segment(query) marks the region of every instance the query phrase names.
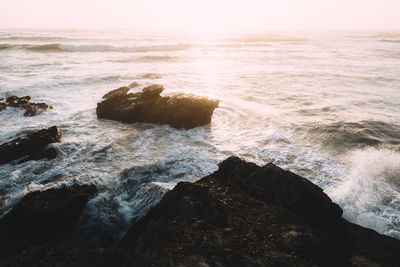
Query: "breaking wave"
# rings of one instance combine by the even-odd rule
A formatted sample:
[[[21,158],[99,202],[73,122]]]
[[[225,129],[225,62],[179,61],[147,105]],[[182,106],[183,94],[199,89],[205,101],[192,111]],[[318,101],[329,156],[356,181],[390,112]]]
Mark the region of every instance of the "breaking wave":
[[[246,36],[235,38],[228,38],[224,40],[227,41],[232,42],[259,43],[277,43],[275,42],[282,43],[303,43],[308,41],[308,39],[306,38],[296,37],[292,37],[276,35],[268,35],[264,36]]]
[[[29,50],[34,51],[38,51],[38,52],[42,51],[55,52],[59,51],[63,51],[59,44],[46,44],[44,45],[40,45],[28,46],[24,46]],[[24,47],[23,45],[22,47]]]
[[[9,36],[7,37],[1,37],[0,40],[11,41],[60,41],[75,40],[77,39],[63,37],[51,36]]]
[[[400,238],[400,216],[398,212],[400,208],[400,167],[398,163],[400,162],[400,153],[386,149],[365,148],[365,149],[355,150],[347,154],[344,159],[347,163],[350,170],[343,180],[328,190],[328,194],[343,208],[345,218],[351,221],[376,230],[381,233]]]
[[[139,60],[146,61],[175,61],[179,60],[179,57],[177,56],[173,56],[157,55],[153,55],[151,56],[144,56],[139,58]]]
[[[169,51],[184,50],[192,47],[188,44],[170,44],[160,45],[138,46],[123,46],[101,45],[91,44],[77,45],[73,45],[57,43],[51,44],[34,45],[28,44],[0,44],[0,49],[21,49],[38,52],[141,52],[164,51]]]
[[[395,43],[400,43],[400,39],[382,39],[378,41],[382,42]]]

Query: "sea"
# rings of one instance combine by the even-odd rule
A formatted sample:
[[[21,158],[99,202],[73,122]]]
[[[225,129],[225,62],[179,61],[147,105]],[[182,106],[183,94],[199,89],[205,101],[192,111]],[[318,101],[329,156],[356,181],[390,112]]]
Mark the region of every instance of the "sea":
[[[384,234],[400,239],[400,32],[247,32],[228,34],[197,34],[142,30],[10,30],[0,29],[0,97],[30,95],[32,102],[45,102],[55,108],[33,117],[24,117],[22,109],[10,108],[0,112],[0,144],[33,131],[57,125],[63,133],[63,142],[50,145],[58,151],[57,159],[4,164],[0,166],[0,217],[4,216],[28,192],[74,184],[96,184],[100,190],[98,195],[90,200],[74,230],[74,237],[62,245],[73,247],[98,247],[117,242],[134,222],[142,216],[179,182],[186,181],[193,182],[217,170],[219,162],[232,155],[263,165],[270,162],[305,177],[322,188],[326,194],[342,207],[346,219]],[[215,111],[210,125],[187,130],[175,129],[169,126],[144,123],[129,124],[96,118],[96,105],[108,91],[133,82],[140,84],[133,92],[152,84],[161,84],[166,88],[163,94],[188,93],[220,100],[220,106]]]

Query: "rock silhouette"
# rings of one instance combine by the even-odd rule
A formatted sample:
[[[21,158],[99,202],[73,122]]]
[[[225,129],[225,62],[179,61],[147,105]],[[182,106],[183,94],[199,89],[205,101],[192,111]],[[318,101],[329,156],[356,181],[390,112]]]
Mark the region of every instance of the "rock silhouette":
[[[2,249],[0,255],[7,253],[11,254],[28,248],[35,245],[48,244],[66,237],[81,214],[89,199],[95,195],[97,191],[96,185],[73,185],[71,186],[32,192],[23,197],[15,207],[0,220],[0,246]]]
[[[48,144],[58,142],[60,142],[62,138],[62,134],[60,130],[57,126],[52,126],[52,127],[34,132],[0,145],[0,164],[7,163],[17,159],[21,159],[19,162],[21,163],[30,160],[38,160],[44,158],[51,159],[57,157],[57,151],[53,148],[46,148]]]
[[[29,117],[30,117],[34,116],[38,114],[40,110],[45,111],[49,111],[47,110],[53,109],[53,107],[45,103],[31,103],[30,101],[31,97],[29,96],[20,97],[16,96],[11,96],[9,97],[0,99],[0,111],[7,109],[7,107],[13,107],[26,109],[25,110],[24,116]]]
[[[98,118],[105,118],[129,123],[140,122],[145,122],[159,124],[168,124],[176,128],[184,128],[188,129],[209,124],[214,110],[219,105],[219,101],[192,95],[178,94],[170,96],[161,96],[160,94],[164,91],[164,87],[156,84],[144,88],[141,92],[133,93],[128,93],[131,87],[122,87],[111,91],[103,96],[103,101],[97,104],[96,110]]]
[[[136,265],[183,266],[365,266],[396,266],[400,261],[400,241],[348,222],[341,217],[342,211],[320,188],[304,178],[271,164],[262,167],[244,161],[236,157],[231,157],[219,164],[219,170],[212,174],[194,183],[179,183],[172,191],[168,192],[158,205],[152,208],[148,214],[135,223],[120,242],[120,247],[133,249],[136,253],[132,260]]]

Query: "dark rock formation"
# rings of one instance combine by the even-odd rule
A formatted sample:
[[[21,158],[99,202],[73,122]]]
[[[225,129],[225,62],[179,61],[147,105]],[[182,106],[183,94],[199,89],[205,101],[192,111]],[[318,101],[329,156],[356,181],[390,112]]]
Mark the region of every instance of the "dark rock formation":
[[[236,157],[232,157],[219,164],[219,172],[224,174],[224,180],[231,185],[240,184],[245,191],[250,194],[266,201],[285,208],[296,214],[306,220],[317,223],[328,223],[336,220],[341,217],[343,211],[337,204],[333,203],[329,197],[317,186],[308,180],[289,171],[286,171],[270,163],[265,166],[260,167],[255,164],[246,162]]]
[[[31,103],[30,101],[31,97],[29,96],[19,97],[15,96],[11,96],[9,97],[0,99],[0,112],[8,107],[13,107],[22,108],[26,110],[24,114],[24,116],[33,116],[37,115],[40,110],[47,111],[51,109],[53,109],[53,107],[45,103]]]
[[[151,248],[162,244],[158,239],[167,242],[172,239],[177,235],[173,228],[169,227],[169,222],[177,218],[182,218],[185,222],[179,222],[185,224],[187,219],[191,223],[199,222],[198,226],[225,227],[228,222],[223,206],[217,199],[213,198],[205,188],[199,185],[190,183],[179,183],[172,191],[168,193],[160,203],[156,207],[152,209],[150,213],[132,227],[119,244],[123,246],[129,246],[132,242],[132,240],[136,241],[139,237],[144,236],[144,246]],[[161,220],[154,220],[154,218],[160,218]],[[157,236],[161,233],[163,235]]]
[[[77,266],[400,266],[400,241],[348,222],[341,217],[342,211],[321,189],[305,179],[271,164],[261,167],[232,156],[220,164],[218,171],[194,183],[180,183],[163,198],[146,216],[135,222],[120,242],[119,247],[76,250],[70,250],[51,248],[40,248],[4,261],[4,265]],[[18,248],[24,247],[24,243],[19,243]]]
[[[97,114],[98,118],[105,118],[129,123],[140,122],[146,122],[160,124],[168,124],[176,128],[185,128],[187,129],[208,124],[211,122],[211,117],[215,108],[219,106],[219,101],[209,99],[205,97],[201,97],[190,95],[179,94],[171,96],[159,96],[164,89],[162,85],[152,85],[143,89],[142,92],[132,93],[128,93],[131,87],[122,87],[111,91],[103,96],[103,101],[97,104]]]
[[[321,189],[304,178],[271,164],[261,167],[232,156],[221,163],[217,172],[194,183],[180,183],[156,206],[144,217],[132,226],[120,243],[122,247],[133,249],[136,253],[135,264],[140,265],[152,264],[166,266],[200,266],[204,265],[215,266],[348,266],[352,265],[385,266],[397,266],[400,262],[400,241],[348,222],[341,218],[342,211]]]
[[[4,254],[6,249],[10,253],[29,248],[32,245],[38,245],[58,241],[67,235],[81,214],[89,199],[94,196],[97,191],[96,185],[74,185],[69,187],[64,187],[42,191],[36,191],[28,194],[8,213],[0,220],[0,247],[2,247],[2,254]]]
[[[60,129],[56,126],[53,126],[47,129],[43,129],[0,145],[0,164],[8,163],[14,160],[22,158],[20,162],[24,162],[30,160],[38,160],[44,158],[52,159],[56,157],[57,153],[55,149],[53,148],[46,149],[46,146],[51,143],[60,142],[62,137]]]
[[[5,110],[6,109],[7,105],[6,103],[0,102],[0,111]],[[0,101],[2,101],[1,99]]]

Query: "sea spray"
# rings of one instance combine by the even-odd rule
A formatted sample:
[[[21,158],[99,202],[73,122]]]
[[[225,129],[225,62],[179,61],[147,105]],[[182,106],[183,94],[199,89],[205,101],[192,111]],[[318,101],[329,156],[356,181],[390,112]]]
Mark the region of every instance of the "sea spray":
[[[400,238],[400,233],[399,229],[400,221],[400,216],[398,212],[400,209],[400,168],[399,164],[400,160],[400,153],[392,150],[369,148],[365,149],[353,151],[344,157],[348,165],[349,173],[344,177],[342,181],[328,189],[328,193],[332,198],[336,202],[344,208],[344,217],[351,221],[367,227],[375,229],[381,233],[395,236]]]

